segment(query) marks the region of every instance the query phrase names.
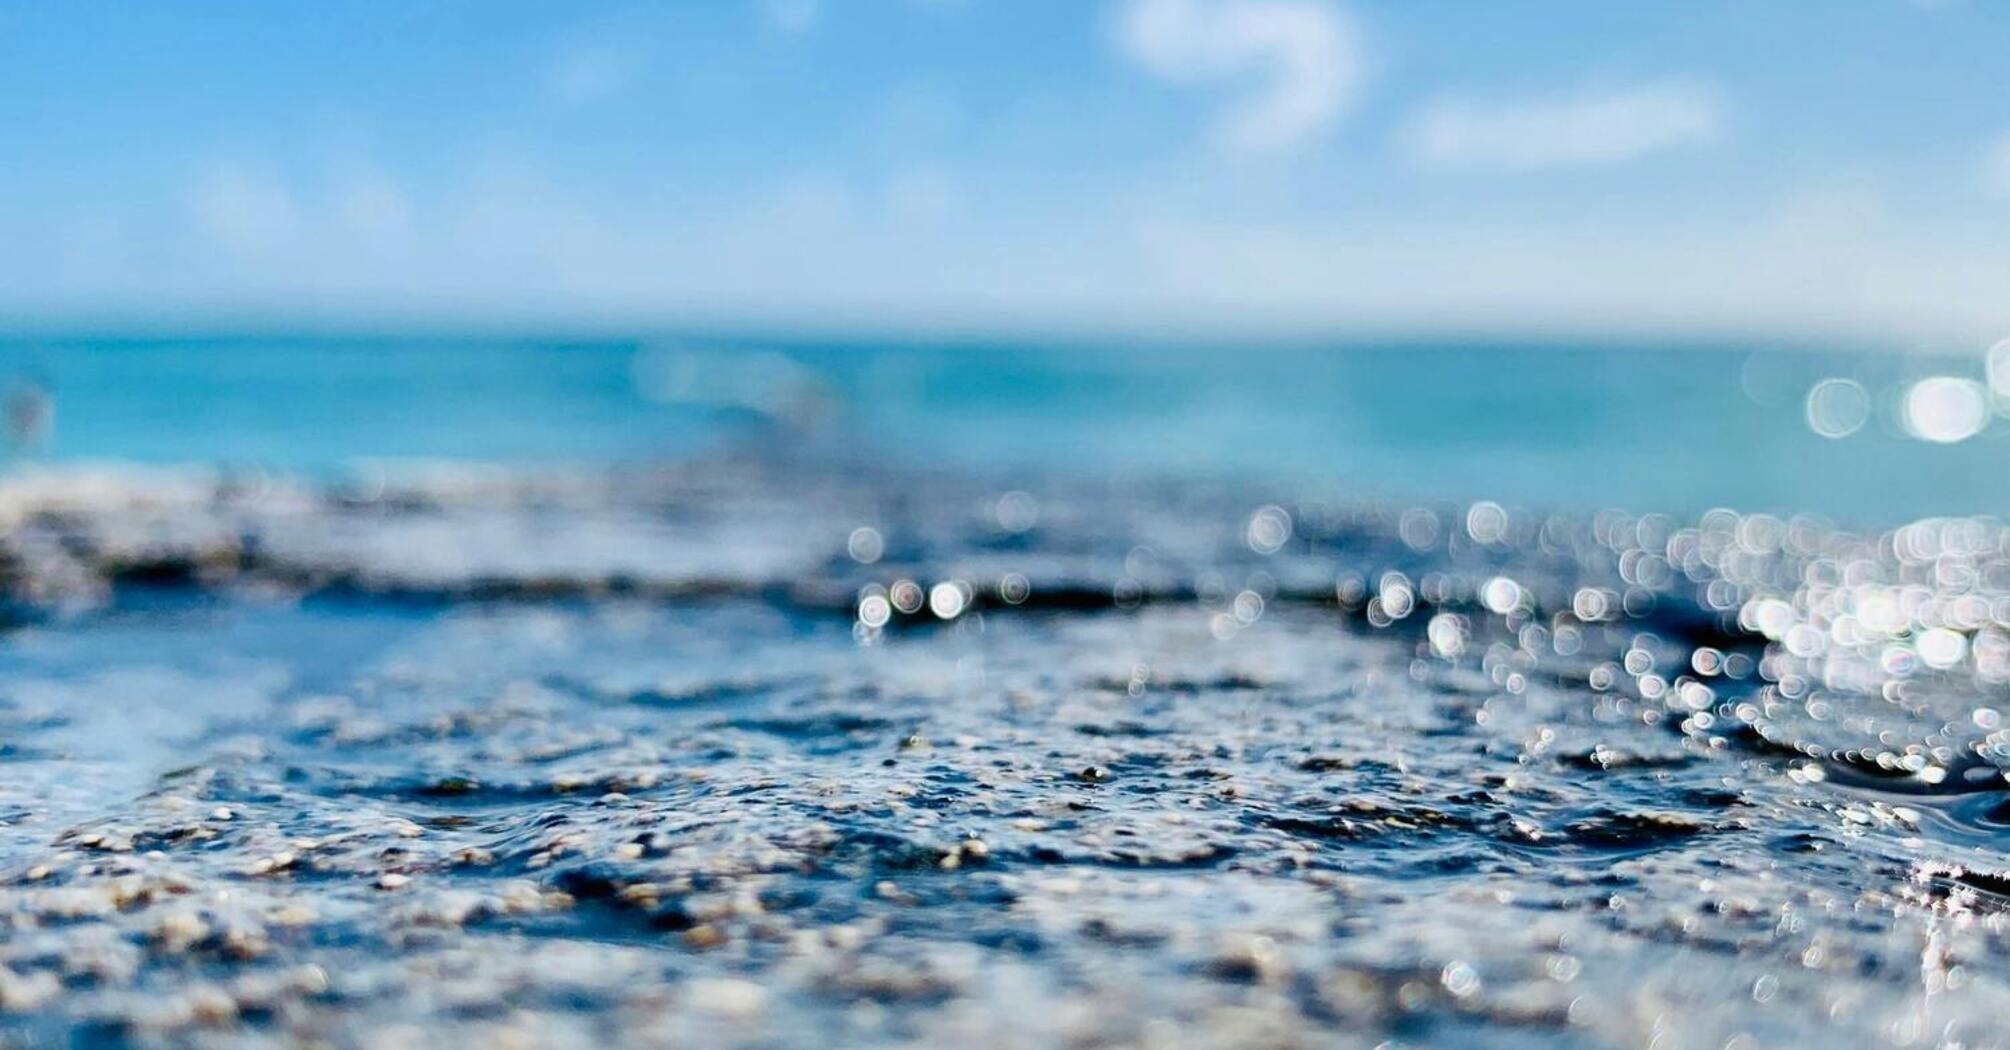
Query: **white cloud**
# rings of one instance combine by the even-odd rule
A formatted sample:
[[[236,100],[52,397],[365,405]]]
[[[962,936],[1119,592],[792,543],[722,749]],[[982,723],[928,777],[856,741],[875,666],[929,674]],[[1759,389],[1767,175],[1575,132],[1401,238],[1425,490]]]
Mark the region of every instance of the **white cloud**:
[[[1984,238],[1959,238],[1907,218],[1904,182],[1834,176],[1757,195],[1761,199],[1711,213],[1602,208],[1576,222],[1413,221],[1396,214],[1349,221],[1252,223],[1182,212],[1143,217],[1144,261],[1126,280],[1158,305],[1155,320],[1321,332],[1565,333],[1732,336],[1765,334],[1878,342],[1896,348],[1962,340],[1983,347],[2010,331],[2010,307],[1999,291],[2010,284],[2010,252]]]
[[[300,225],[299,211],[288,189],[277,179],[241,165],[225,164],[205,173],[196,189],[194,202],[195,218],[204,232],[227,247],[243,254],[261,254],[283,247],[296,239]]]
[[[1327,127],[1348,105],[1362,74],[1357,34],[1351,22],[1335,7],[1320,0],[1124,0],[1117,14],[1117,42],[1123,54],[1152,75],[1172,83],[1195,84],[1258,77],[1263,85],[1219,114],[1215,131],[1222,145],[1236,151],[1273,149],[1299,142]]]
[[[308,179],[287,175],[282,167],[236,162],[219,163],[198,174],[188,194],[185,231],[192,228],[198,240],[179,246],[201,264],[182,264],[181,277],[207,276],[227,284],[242,279],[362,284],[386,273],[381,267],[413,258],[421,248],[418,215],[404,186],[387,170],[361,157],[343,159]]]
[[[1402,131],[1401,147],[1407,156],[1421,167],[1526,170],[1612,165],[1665,151],[1709,145],[1722,137],[1725,123],[1721,93],[1709,85],[1689,80],[1669,80],[1571,97],[1507,103],[1443,99],[1426,105]]]
[[[761,7],[763,17],[769,26],[786,34],[795,35],[806,32],[814,26],[821,12],[821,0],[762,0]]]
[[[849,324],[994,331],[1319,332],[1768,332],[1851,335],[1980,333],[1988,344],[2010,329],[2010,250],[1912,219],[1905,180],[1886,185],[1873,174],[1778,190],[1724,208],[1672,214],[1607,205],[1576,218],[1541,221],[1476,203],[1455,214],[1254,212],[1236,207],[1233,187],[1196,190],[1189,179],[1169,175],[1166,186],[1031,205],[1000,193],[983,169],[923,161],[866,172],[806,170],[749,181],[726,194],[651,207],[593,196],[531,154],[487,155],[430,183],[357,155],[324,168],[249,159],[213,166],[171,220],[148,211],[106,216],[89,239],[65,222],[0,263],[0,305],[19,311],[59,304],[274,312],[299,319],[405,316],[498,323],[708,323],[842,328]]]

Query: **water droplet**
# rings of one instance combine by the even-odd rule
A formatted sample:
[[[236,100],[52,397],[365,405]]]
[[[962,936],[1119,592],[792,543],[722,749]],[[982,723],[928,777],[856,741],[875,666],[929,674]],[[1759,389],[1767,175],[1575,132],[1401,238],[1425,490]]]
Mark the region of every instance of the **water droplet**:
[[[1246,540],[1251,549],[1260,554],[1272,554],[1282,548],[1292,535],[1293,526],[1290,514],[1280,506],[1273,504],[1258,509],[1249,520],[1246,531]]]
[[[847,551],[850,557],[862,564],[875,564],[884,555],[884,544],[883,537],[876,529],[869,527],[859,527],[852,531],[847,542]]]

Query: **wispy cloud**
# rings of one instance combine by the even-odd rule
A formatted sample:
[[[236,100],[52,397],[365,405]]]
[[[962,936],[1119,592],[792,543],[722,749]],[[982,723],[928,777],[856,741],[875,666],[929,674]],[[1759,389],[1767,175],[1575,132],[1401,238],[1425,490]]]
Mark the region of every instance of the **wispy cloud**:
[[[763,19],[770,28],[792,35],[804,33],[814,27],[821,13],[821,0],[760,0]]]
[[[231,162],[217,166],[205,174],[194,189],[193,214],[203,232],[230,250],[246,255],[265,254],[290,244],[300,232],[301,220],[294,198],[282,181],[262,171]]]
[[[1151,75],[1172,83],[1195,84],[1261,78],[1262,86],[1219,113],[1215,130],[1221,145],[1236,151],[1273,149],[1297,143],[1327,127],[1348,106],[1361,75],[1358,36],[1350,20],[1338,8],[1318,0],[1125,0],[1117,10],[1117,44],[1124,55]]]
[[[1948,243],[1893,215],[1883,186],[1848,180],[1789,186],[1751,212],[1735,215],[1603,214],[1598,221],[1540,226],[1402,222],[1251,224],[1185,215],[1158,217],[1147,229],[1147,263],[1129,282],[1151,293],[1165,312],[1320,330],[1345,325],[1416,331],[1443,327],[1470,332],[1802,333],[1849,340],[1986,337],[2010,330],[2010,308],[1988,290],[2010,280],[2010,254],[1987,242]]]
[[[1411,162],[1430,168],[1529,170],[1612,165],[1671,150],[1706,146],[1724,135],[1724,104],[1721,92],[1704,82],[1676,79],[1573,96],[1513,102],[1443,99],[1425,105],[1402,130],[1400,147]]]
[[[55,308],[258,310],[593,322],[619,317],[754,323],[1155,328],[1570,327],[1978,332],[1984,346],[2010,332],[2010,250],[1990,226],[2010,210],[2010,125],[1976,110],[1893,137],[1900,99],[1923,104],[1973,80],[1966,70],[1913,86],[1905,69],[1874,77],[1820,53],[1821,106],[1778,88],[1732,55],[1706,81],[1643,74],[1504,92],[1544,63],[1440,46],[1446,17],[1377,8],[1371,38],[1365,8],[1336,0],[1108,0],[1065,8],[1066,26],[1029,26],[1020,42],[1067,30],[1104,50],[1098,69],[1056,77],[1048,54],[1001,46],[900,66],[925,34],[994,33],[1017,6],[968,0],[963,15],[921,9],[946,0],[823,3],[805,33],[845,30],[816,48],[764,21],[764,0],[740,0],[729,17],[566,24],[533,44],[460,57],[471,75],[508,60],[475,101],[408,70],[396,95],[372,91],[327,125],[319,93],[289,96],[286,121],[233,112],[190,117],[132,100],[96,119],[166,120],[178,138],[129,142],[133,163],[15,179],[1,199],[0,307],[22,317]],[[1385,100],[1417,99],[1371,115],[1381,149],[1335,148],[1382,44],[1415,60],[1388,66]],[[1676,150],[1737,166],[1707,194],[1664,194]],[[1598,194],[1574,178],[1418,178],[1417,169],[1492,172],[1621,164],[1597,169]],[[1274,151],[1238,164],[1175,148],[1212,120],[1224,148]],[[1626,52],[1627,40],[1584,39],[1582,48],[1679,73],[1687,57]],[[1961,19],[1902,19],[1971,38]],[[779,45],[752,67],[733,47]],[[1794,113],[1758,142],[1760,114]],[[568,100],[605,109],[555,120]],[[1454,64],[1466,71],[1457,82],[1421,77]],[[860,60],[885,65],[885,75],[852,77]]]
[[[215,274],[255,274],[261,279],[288,280],[288,274],[311,283],[331,278],[344,285],[368,284],[371,270],[412,257],[419,247],[418,213],[403,184],[390,171],[362,158],[348,158],[304,180],[277,166],[237,161],[217,163],[198,173],[188,194],[186,220],[199,239],[179,246],[179,253],[213,267]]]
[[[2010,255],[1982,240],[1952,243],[1886,207],[1889,187],[1875,181],[1792,187],[1738,213],[1665,215],[1649,209],[1608,211],[1575,224],[1420,222],[1399,214],[1253,217],[1228,206],[1077,201],[1028,212],[987,207],[996,186],[983,172],[932,160],[865,174],[808,170],[752,181],[702,206],[640,211],[591,195],[534,156],[481,158],[432,185],[359,156],[322,168],[250,155],[200,172],[171,226],[109,214],[97,229],[64,224],[49,249],[0,260],[0,302],[16,310],[53,303],[212,304],[219,309],[382,311],[535,323],[629,319],[789,325],[948,325],[970,329],[1319,332],[1368,330],[1905,333],[2010,332],[2010,308],[1995,291],[2010,280]]]

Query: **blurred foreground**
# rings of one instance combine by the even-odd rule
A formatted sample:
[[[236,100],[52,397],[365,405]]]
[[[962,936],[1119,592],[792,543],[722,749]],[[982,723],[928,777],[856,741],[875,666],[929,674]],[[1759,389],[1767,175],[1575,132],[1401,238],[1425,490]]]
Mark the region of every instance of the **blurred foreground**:
[[[1756,513],[1539,515],[1490,502],[1397,504],[1293,496],[1265,482],[1126,480],[1034,470],[845,468],[762,453],[755,450],[648,468],[385,471],[334,481],[275,474],[43,470],[0,485],[11,628],[0,642],[9,777],[0,793],[0,1030],[30,1041],[393,1046],[456,1043],[924,1046],[1646,1045],[2002,1043],[2005,770],[2010,768],[2010,531],[1985,519],[1937,519],[1878,534]]]

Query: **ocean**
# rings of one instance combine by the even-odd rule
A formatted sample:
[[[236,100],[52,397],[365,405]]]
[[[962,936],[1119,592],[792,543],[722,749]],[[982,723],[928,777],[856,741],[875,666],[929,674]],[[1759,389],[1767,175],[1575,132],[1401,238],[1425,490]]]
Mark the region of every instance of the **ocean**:
[[[893,347],[795,341],[239,340],[14,342],[0,378],[13,450],[0,490],[0,1044],[25,1046],[1492,1047],[2006,1046],[2000,1007],[2010,989],[2010,540],[1988,370],[1975,360],[1712,347]]]
[[[1583,513],[1608,507],[1691,515],[1713,508],[1818,514],[1869,527],[1926,515],[2000,513],[2010,489],[2000,465],[2010,427],[1998,425],[1956,444],[1923,441],[1906,432],[1902,399],[1910,384],[1933,375],[1986,380],[1984,353],[1953,357],[1722,345],[1446,344],[1420,341],[1323,345],[893,344],[680,338],[596,341],[425,338],[21,340],[0,343],[0,367],[55,392],[58,421],[38,455],[46,460],[216,465],[332,475],[366,460],[431,460],[540,465],[654,462],[749,439],[788,409],[759,399],[798,397],[813,415],[778,434],[793,454],[925,468],[1273,481],[1357,498],[1487,500]],[[1825,438],[1808,425],[1808,396],[1823,379],[1851,382],[1866,401],[1854,433]]]

